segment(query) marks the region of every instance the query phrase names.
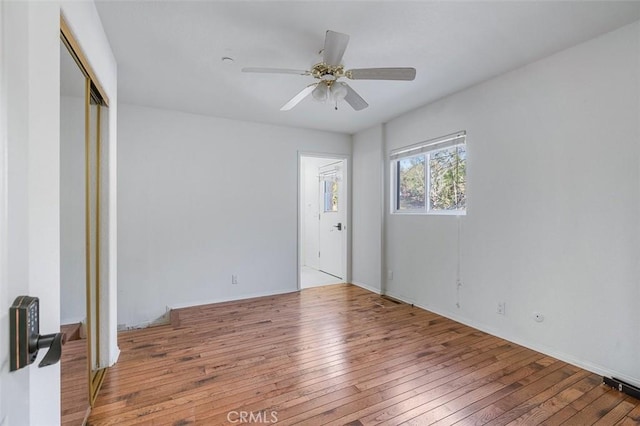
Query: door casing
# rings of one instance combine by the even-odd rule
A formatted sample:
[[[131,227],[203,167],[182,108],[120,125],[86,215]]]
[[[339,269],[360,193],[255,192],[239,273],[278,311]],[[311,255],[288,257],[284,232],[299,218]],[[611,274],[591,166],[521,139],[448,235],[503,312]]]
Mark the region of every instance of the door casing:
[[[345,169],[343,175],[345,181],[344,188],[344,192],[346,200],[346,206],[345,227],[344,231],[346,235],[344,243],[344,255],[343,278],[345,282],[350,282],[351,278],[351,256],[352,236],[351,231],[352,203],[351,186],[352,176],[350,155],[321,152],[315,152],[299,151],[297,160],[298,170],[298,187],[297,208],[298,212],[297,217],[297,288],[301,290],[301,271],[303,263],[302,254],[302,247],[303,243],[302,239],[303,213],[301,207],[301,202],[304,186],[302,180],[302,160],[304,157],[327,158],[339,160],[344,160],[343,164]]]

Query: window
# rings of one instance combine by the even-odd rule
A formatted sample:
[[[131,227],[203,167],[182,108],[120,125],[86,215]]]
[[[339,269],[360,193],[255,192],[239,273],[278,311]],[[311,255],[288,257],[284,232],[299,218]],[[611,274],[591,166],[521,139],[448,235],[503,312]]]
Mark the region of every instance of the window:
[[[466,132],[459,132],[455,134],[392,151],[390,158],[391,162],[393,189],[393,213],[451,214],[465,214],[466,210]]]
[[[338,212],[338,182],[334,180],[324,180],[323,183],[324,212]]]

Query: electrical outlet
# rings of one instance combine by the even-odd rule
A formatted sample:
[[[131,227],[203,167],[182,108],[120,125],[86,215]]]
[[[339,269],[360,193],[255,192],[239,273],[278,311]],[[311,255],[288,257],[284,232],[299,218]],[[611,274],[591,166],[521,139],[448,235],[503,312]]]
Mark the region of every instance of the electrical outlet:
[[[505,315],[506,306],[506,302],[499,302],[497,308],[497,313],[501,315]]]
[[[238,283],[238,276],[236,275],[232,275],[231,281],[232,285],[237,285]]]
[[[393,270],[388,270],[388,277],[387,275],[388,280],[393,280]]]

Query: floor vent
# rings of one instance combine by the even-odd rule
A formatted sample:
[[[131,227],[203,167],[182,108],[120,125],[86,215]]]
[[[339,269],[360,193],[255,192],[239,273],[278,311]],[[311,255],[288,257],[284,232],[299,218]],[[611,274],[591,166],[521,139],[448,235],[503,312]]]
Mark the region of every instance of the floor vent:
[[[390,296],[386,295],[382,295],[381,297],[396,304],[403,304],[403,302]]]
[[[603,377],[603,383],[637,399],[640,399],[640,388],[627,383],[619,379],[613,378]]]

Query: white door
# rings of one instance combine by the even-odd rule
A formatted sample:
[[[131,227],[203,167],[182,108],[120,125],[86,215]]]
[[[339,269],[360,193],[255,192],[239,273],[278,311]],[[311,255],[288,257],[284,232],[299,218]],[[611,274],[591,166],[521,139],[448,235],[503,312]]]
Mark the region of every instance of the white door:
[[[346,209],[343,172],[343,160],[320,168],[319,179],[320,208],[319,219],[319,258],[320,270],[339,278],[344,278],[345,243],[346,235],[345,229],[346,225]]]
[[[60,416],[60,363],[39,369],[38,365],[47,351],[42,349],[33,364],[13,372],[9,372],[9,307],[19,295],[39,297],[39,318],[40,334],[58,333],[60,322],[60,295],[59,175],[59,56],[58,52],[60,13],[60,5],[55,2],[2,2],[0,4],[0,24],[2,35],[0,39],[0,236],[0,377],[0,425],[41,425],[58,424]]]

